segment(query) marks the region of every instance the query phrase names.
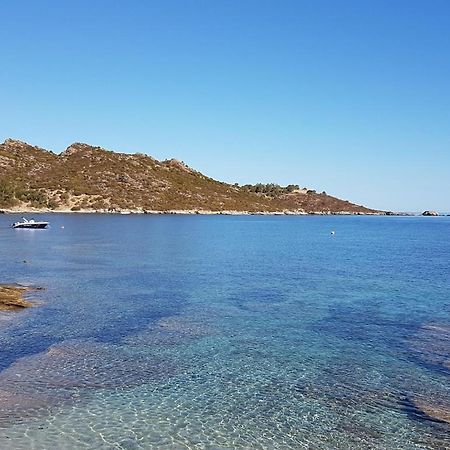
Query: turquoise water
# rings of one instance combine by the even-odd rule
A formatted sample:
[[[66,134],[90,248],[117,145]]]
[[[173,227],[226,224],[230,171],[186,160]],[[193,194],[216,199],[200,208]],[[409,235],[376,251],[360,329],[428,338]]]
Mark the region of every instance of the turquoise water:
[[[45,287],[32,295],[39,306],[24,311],[0,314],[0,449],[154,449],[306,448],[311,449],[450,449],[450,425],[441,420],[450,408],[450,218],[392,217],[254,217],[63,215],[46,216],[52,222],[49,230],[13,230],[6,227],[17,218],[11,215],[0,215],[0,282]]]

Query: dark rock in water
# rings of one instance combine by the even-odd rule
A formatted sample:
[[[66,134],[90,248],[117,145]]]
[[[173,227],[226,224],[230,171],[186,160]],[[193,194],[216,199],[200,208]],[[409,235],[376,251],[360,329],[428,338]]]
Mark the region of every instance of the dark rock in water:
[[[422,216],[439,216],[439,213],[435,211],[427,210],[422,213]]]

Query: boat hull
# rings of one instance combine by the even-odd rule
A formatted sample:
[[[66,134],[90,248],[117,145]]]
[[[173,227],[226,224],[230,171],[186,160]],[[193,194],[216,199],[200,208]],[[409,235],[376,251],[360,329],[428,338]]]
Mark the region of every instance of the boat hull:
[[[26,224],[17,224],[12,225],[12,228],[19,229],[44,229],[46,228],[48,224],[46,223],[31,223],[33,224],[28,223]]]

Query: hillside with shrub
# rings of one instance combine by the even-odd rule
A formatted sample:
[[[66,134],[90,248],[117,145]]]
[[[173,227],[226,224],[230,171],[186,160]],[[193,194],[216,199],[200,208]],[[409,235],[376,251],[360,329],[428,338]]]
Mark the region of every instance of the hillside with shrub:
[[[231,211],[255,213],[259,212],[326,213],[374,214],[379,212],[308,189],[293,185],[283,187],[275,184],[233,185],[214,180],[189,167],[182,162],[175,159],[160,161],[141,153],[129,154],[114,152],[82,143],[75,143],[59,154],[16,140],[9,139],[0,145],[0,208],[11,210],[97,211],[102,212],[130,211],[143,212],[157,211],[222,212]]]

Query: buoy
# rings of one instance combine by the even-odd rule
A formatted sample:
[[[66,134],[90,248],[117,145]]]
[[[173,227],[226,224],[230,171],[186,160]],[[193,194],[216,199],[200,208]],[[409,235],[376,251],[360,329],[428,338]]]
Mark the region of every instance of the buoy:
[[[61,226],[61,229],[64,229],[64,226]]]
[[[335,231],[331,231],[331,235],[335,235]]]

